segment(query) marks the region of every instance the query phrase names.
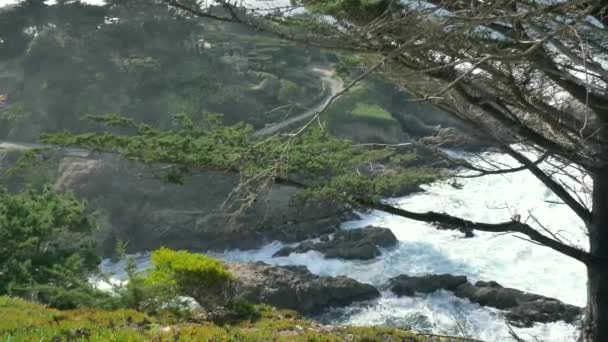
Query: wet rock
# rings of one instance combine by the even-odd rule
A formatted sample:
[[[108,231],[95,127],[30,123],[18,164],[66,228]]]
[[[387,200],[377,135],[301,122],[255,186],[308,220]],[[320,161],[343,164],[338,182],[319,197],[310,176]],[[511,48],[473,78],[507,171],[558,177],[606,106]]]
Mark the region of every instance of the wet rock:
[[[494,281],[485,282],[479,281],[473,285],[469,282],[465,276],[455,276],[447,274],[436,275],[414,276],[401,275],[389,280],[389,289],[399,296],[413,296],[417,293],[429,293],[438,290],[446,290],[454,292],[456,296],[467,299],[480,305],[505,310],[507,319],[516,326],[529,327],[535,322],[547,323],[548,322],[563,321],[571,323],[579,319],[582,313],[582,308],[564,303],[556,299],[547,297],[510,288],[506,288]]]
[[[430,293],[442,289],[454,291],[461,285],[468,282],[466,276],[455,276],[448,274],[442,274],[440,275],[432,275],[417,277],[412,277],[405,275],[401,275],[394,278],[390,279],[389,284],[391,291],[400,296],[412,296],[416,293]]]
[[[332,306],[345,306],[357,301],[369,300],[380,296],[379,291],[374,287],[343,276],[335,277],[323,277],[312,274],[305,266],[272,266],[259,262],[257,263],[245,263],[229,264],[228,268],[236,278],[235,297],[254,303],[262,303],[274,306],[278,308],[290,309],[305,313],[315,313]]]
[[[527,293],[516,289],[493,286],[476,286],[468,287],[466,293],[458,289],[454,293],[460,297],[467,298],[473,302],[477,303],[483,306],[488,306],[500,309],[508,309],[516,307],[521,303],[542,299],[543,297],[538,295]]]
[[[323,254],[328,258],[354,259],[365,260],[372,259],[382,254],[379,247],[391,247],[397,244],[397,240],[390,229],[369,226],[361,229],[345,230],[341,230],[335,233],[332,239],[321,239],[321,242],[316,243],[312,242],[305,242],[300,244],[295,247],[284,247],[272,256],[275,257],[287,256],[293,253],[304,253],[312,250],[317,251]]]
[[[582,313],[582,309],[578,307],[565,304],[557,300],[549,298],[543,298],[536,300],[522,303],[510,309],[506,315],[507,319],[517,326],[524,327],[530,327],[536,322],[546,323],[561,320],[571,323],[577,321],[580,317]]]

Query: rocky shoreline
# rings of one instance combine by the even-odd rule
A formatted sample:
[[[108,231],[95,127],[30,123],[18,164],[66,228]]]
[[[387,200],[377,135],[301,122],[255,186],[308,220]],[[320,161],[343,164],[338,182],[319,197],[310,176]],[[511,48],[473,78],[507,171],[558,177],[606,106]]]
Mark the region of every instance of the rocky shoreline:
[[[380,290],[388,289],[399,297],[403,296],[414,297],[442,290],[449,291],[458,297],[483,306],[498,309],[504,312],[505,319],[516,327],[530,327],[537,323],[547,323],[561,321],[572,324],[579,320],[583,312],[582,308],[564,303],[556,299],[501,286],[496,281],[479,281],[473,284],[464,276],[445,274],[432,274],[420,276],[410,276],[403,274],[392,278],[377,288],[343,276],[335,277],[323,277],[312,274],[305,266],[272,266],[261,262],[253,263],[227,264],[237,279],[237,297],[256,303],[268,304],[279,308],[290,309],[306,314],[316,313],[332,307],[346,306],[356,302],[374,299],[380,296]],[[285,247],[276,252],[272,257],[284,257],[294,253],[319,252],[326,258],[336,258],[346,260],[368,260],[381,256],[381,249],[394,247],[398,242],[393,233],[387,228],[368,226],[363,228],[348,230],[339,230],[333,234],[323,236],[317,241],[306,241],[292,247]]]
[[[375,287],[344,276],[328,277],[314,275],[304,266],[272,266],[261,262],[227,264],[228,269],[233,273],[236,279],[235,296],[257,304],[266,304],[282,309],[290,309],[305,314],[315,314],[330,308],[347,306],[355,302],[372,300],[380,297],[380,291]],[[582,314],[582,308],[564,303],[556,299],[505,287],[493,281],[470,283],[466,277],[447,274],[436,275],[414,276],[400,275],[389,280],[381,289],[388,288],[398,296],[412,296],[424,295],[441,290],[451,291],[458,297],[480,305],[501,310],[509,323],[518,327],[530,327],[537,323],[545,323],[561,321],[572,324],[577,322]]]
[[[221,209],[222,204],[238,181],[237,176],[218,172],[204,172],[191,178],[187,186],[168,184],[155,176],[157,166],[145,166],[130,162],[111,155],[97,154],[79,150],[61,150],[49,158],[49,164],[56,177],[54,186],[60,190],[71,191],[100,209],[100,231],[96,238],[104,255],[111,256],[118,240],[127,241],[129,253],[153,250],[161,246],[194,251],[221,251],[231,249],[256,249],[274,240],[298,245],[282,248],[274,257],[283,257],[295,253],[318,252],[329,258],[348,260],[369,260],[380,257],[385,250],[399,243],[389,228],[369,227],[353,230],[340,230],[340,223],[353,214],[348,207],[309,204],[304,208],[291,205],[289,200],[298,194],[299,189],[287,186],[274,186],[235,221]],[[254,303],[262,303],[310,314],[319,312],[332,307],[349,305],[354,302],[371,300],[381,296],[378,288],[346,277],[321,277],[313,274],[304,266],[272,266],[260,263],[228,265],[238,280],[237,295]],[[379,288],[390,288],[397,296],[414,296],[441,290],[451,291],[457,296],[477,304],[503,310],[506,318],[515,325],[528,327],[537,322],[565,321],[573,324],[583,312],[581,308],[563,303],[555,299],[503,287],[494,282],[470,283],[466,277],[451,275],[432,275],[417,277],[400,275]],[[16,162],[23,149],[0,149],[0,173]],[[14,181],[13,188],[20,186],[18,177]]]
[[[505,316],[512,324],[522,327],[530,327],[535,323],[545,323],[559,321],[570,323],[576,322],[582,314],[582,308],[564,303],[559,300],[511,288],[506,288],[494,281],[479,281],[474,284],[470,283],[466,276],[456,276],[448,274],[413,276],[401,275],[390,279],[388,286],[392,292],[399,296],[414,296],[418,294],[426,294],[441,290],[451,291],[458,297],[463,298],[480,305],[499,309],[505,311]]]
[[[335,277],[324,277],[312,274],[305,266],[273,266],[260,262],[255,263],[242,263],[228,264],[228,268],[236,278],[235,297],[255,303],[267,304],[282,309],[291,309],[306,314],[317,313],[333,306],[346,306],[354,302],[373,299],[380,296],[380,292],[373,286],[343,276]]]

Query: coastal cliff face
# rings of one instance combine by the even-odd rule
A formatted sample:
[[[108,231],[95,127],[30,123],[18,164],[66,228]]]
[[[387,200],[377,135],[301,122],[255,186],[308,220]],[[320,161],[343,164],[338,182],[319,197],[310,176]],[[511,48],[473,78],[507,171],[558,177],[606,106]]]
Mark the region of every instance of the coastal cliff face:
[[[105,256],[113,254],[117,241],[126,242],[129,253],[153,250],[162,246],[176,249],[203,250],[247,249],[258,247],[272,240],[294,242],[334,232],[346,210],[337,206],[318,205],[312,204],[293,206],[290,201],[300,190],[290,186],[276,185],[260,196],[253,206],[237,216],[223,210],[223,205],[239,181],[236,175],[213,171],[202,172],[187,179],[184,185],[170,184],[159,177],[161,166],[145,166],[110,155],[71,150],[64,150],[53,154],[36,173],[43,169],[45,174],[53,178],[54,187],[62,191],[70,191],[88,202],[97,211],[100,228],[96,234],[99,247]],[[23,150],[15,146],[11,149],[0,149],[0,173],[15,164]],[[18,189],[29,174],[16,174],[10,182],[11,188]]]

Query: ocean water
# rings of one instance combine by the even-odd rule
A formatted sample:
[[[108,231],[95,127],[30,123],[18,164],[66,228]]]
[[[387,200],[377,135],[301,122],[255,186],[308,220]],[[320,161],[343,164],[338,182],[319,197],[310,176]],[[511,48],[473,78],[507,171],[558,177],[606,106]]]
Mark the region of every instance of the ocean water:
[[[390,228],[399,240],[397,247],[384,250],[381,257],[368,261],[349,261],[329,259],[314,251],[277,258],[271,256],[285,245],[277,242],[269,244],[258,250],[244,251],[235,250],[212,254],[225,261],[261,261],[277,265],[305,265],[315,274],[332,276],[343,275],[381,287],[390,278],[400,274],[417,275],[444,273],[468,276],[470,281],[493,280],[505,286],[557,298],[569,304],[584,306],[586,299],[586,273],[583,265],[546,247],[536,245],[512,235],[477,232],[474,238],[464,238],[462,233],[455,231],[441,231],[427,224],[376,211],[361,214],[361,220],[343,223],[343,229],[355,229],[369,225]],[[453,187],[451,179],[426,186],[424,192],[387,201],[409,210],[443,212],[481,222],[502,222],[518,214],[525,220],[531,213],[545,227],[571,243],[586,248],[583,222],[540,182],[527,171],[509,174],[457,180],[462,187]],[[460,334],[488,341],[510,341],[509,330],[500,311],[480,306],[456,297],[451,292],[441,291],[424,296],[398,298],[388,291],[384,291],[379,299],[328,310],[317,318],[326,323],[354,325],[387,325],[399,327],[410,327],[419,331],[440,334]],[[538,324],[531,328],[512,328],[519,336],[531,340],[563,342],[576,340],[577,327],[563,322]],[[125,279],[121,265],[104,261],[104,270],[116,273],[115,280]],[[508,157],[499,154],[486,154],[495,162],[514,165]],[[143,269],[149,266],[148,255],[138,255],[138,262]],[[579,189],[581,197],[585,196],[584,189]],[[527,219],[531,225],[538,225],[531,219]],[[583,177],[571,170],[576,177]]]

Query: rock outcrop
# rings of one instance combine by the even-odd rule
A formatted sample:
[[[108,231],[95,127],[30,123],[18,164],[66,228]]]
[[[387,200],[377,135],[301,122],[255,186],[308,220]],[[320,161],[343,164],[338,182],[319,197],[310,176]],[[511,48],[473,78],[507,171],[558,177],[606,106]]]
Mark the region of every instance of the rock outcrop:
[[[439,275],[415,276],[400,275],[389,280],[389,285],[392,292],[399,296],[413,296],[417,293],[430,293],[442,289],[455,292],[460,285],[467,283],[467,278],[464,276],[455,276],[448,274],[443,274]]]
[[[250,249],[259,247],[274,240],[292,243],[334,233],[348,211],[345,207],[313,203],[294,206],[291,201],[301,190],[290,186],[276,185],[260,196],[252,206],[237,217],[222,209],[222,205],[239,182],[237,175],[214,171],[202,172],[186,179],[185,185],[169,184],[158,176],[163,165],[144,165],[128,161],[113,155],[92,153],[75,149],[59,149],[50,156],[52,162],[47,163],[58,190],[74,192],[79,198],[87,200],[100,214],[98,220],[101,226],[96,239],[103,255],[110,256],[114,251],[117,239],[127,242],[128,253],[148,251],[164,246],[175,249],[200,250]],[[0,172],[12,166],[23,152],[35,145],[0,144]],[[19,189],[19,175],[10,185],[11,190]]]
[[[328,258],[354,259],[365,260],[372,259],[382,254],[379,247],[391,247],[397,245],[397,240],[390,229],[369,226],[361,229],[345,230],[341,230],[335,233],[331,239],[327,238],[326,241],[316,242],[305,242],[293,247],[285,247],[278,251],[273,257],[287,256],[293,253],[304,253],[313,250],[317,251],[323,254]]]
[[[506,310],[506,318],[515,325],[527,327],[532,326],[534,322],[547,323],[545,322],[563,321],[571,323],[579,319],[582,313],[582,309],[578,307],[564,303],[556,299],[525,292],[511,288],[506,288],[495,282],[487,282],[479,281],[474,284],[470,283],[465,276],[455,276],[447,274],[414,277],[403,275],[390,279],[389,284],[390,290],[399,296],[413,296],[417,293],[429,293],[439,290],[446,290],[451,291],[457,296],[485,306]]]
[[[325,277],[314,275],[304,266],[272,266],[260,262],[256,263],[239,263],[226,265],[236,278],[235,297],[254,303],[263,303],[279,308],[290,309],[305,313],[314,313],[333,306],[345,306],[357,301],[374,299],[380,295],[379,291],[374,287],[343,276],[335,277]]]

